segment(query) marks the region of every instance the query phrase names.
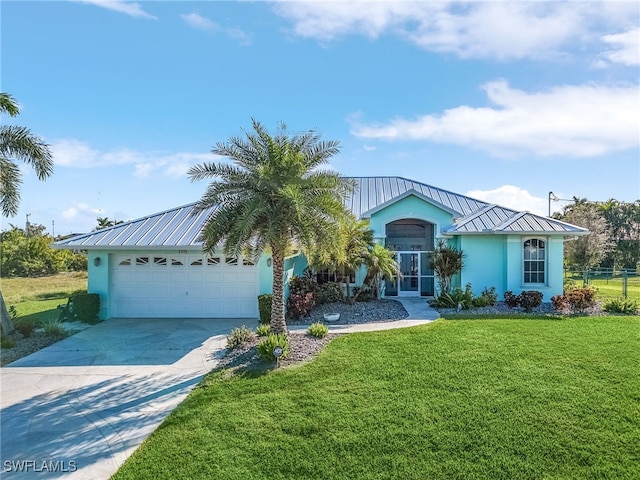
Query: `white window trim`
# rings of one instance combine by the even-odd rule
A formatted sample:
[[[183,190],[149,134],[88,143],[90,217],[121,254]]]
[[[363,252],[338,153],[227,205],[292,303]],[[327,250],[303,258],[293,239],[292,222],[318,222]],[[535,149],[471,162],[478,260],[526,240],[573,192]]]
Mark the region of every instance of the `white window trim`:
[[[523,286],[530,287],[545,287],[549,286],[549,237],[537,236],[532,236],[530,237],[522,238],[520,245],[521,255],[521,281]],[[544,241],[545,245],[544,250],[545,250],[544,265],[544,282],[525,282],[525,257],[524,259],[525,243],[529,240],[535,240]]]

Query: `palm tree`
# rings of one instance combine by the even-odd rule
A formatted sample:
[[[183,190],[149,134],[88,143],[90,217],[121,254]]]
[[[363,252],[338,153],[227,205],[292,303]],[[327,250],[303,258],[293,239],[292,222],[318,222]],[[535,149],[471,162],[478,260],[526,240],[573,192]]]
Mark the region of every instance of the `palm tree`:
[[[213,207],[213,212],[201,233],[205,251],[212,252],[221,245],[226,255],[247,255],[257,258],[267,247],[272,258],[273,270],[273,290],[270,328],[273,333],[286,333],[284,309],[284,263],[286,253],[292,244],[304,248],[311,255],[329,232],[334,231],[337,221],[346,214],[344,199],[355,188],[355,184],[333,172],[319,169],[329,158],[338,153],[340,144],[334,141],[320,141],[319,135],[314,130],[290,136],[284,123],[280,125],[278,133],[273,137],[257,120],[252,119],[253,132],[246,132],[243,137],[232,137],[225,142],[219,142],[212,150],[213,154],[228,157],[232,163],[207,162],[191,167],[188,174],[192,181],[214,178],[196,207],[200,211]]]
[[[0,210],[4,216],[13,216],[17,214],[20,202],[19,188],[21,183],[21,176],[19,168],[14,160],[19,160],[31,165],[34,169],[39,180],[44,180],[53,173],[54,162],[48,145],[39,137],[31,133],[29,129],[19,126],[1,125],[0,130]],[[19,115],[19,106],[13,97],[9,94],[0,92],[0,114],[7,114],[13,117]]]
[[[349,273],[356,270],[365,263],[374,242],[373,233],[367,220],[358,220],[354,215],[350,213],[339,221],[335,236],[324,236],[325,243],[317,251],[315,256],[310,260],[311,266],[322,269],[327,268],[342,275],[346,290],[346,298],[348,303],[352,303],[349,281]]]
[[[367,273],[363,283],[363,287],[368,287],[371,292],[372,298],[378,298],[380,294],[380,286],[383,280],[391,280],[395,277],[402,278],[400,268],[395,258],[395,253],[379,244],[375,244],[369,251],[364,262],[367,268]],[[354,302],[364,289],[362,287],[354,297]]]

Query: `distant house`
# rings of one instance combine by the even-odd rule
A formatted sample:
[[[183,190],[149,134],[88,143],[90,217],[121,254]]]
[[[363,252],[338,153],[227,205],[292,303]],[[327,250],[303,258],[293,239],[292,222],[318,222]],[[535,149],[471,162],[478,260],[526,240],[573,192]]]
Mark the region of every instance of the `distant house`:
[[[546,300],[563,291],[563,243],[575,237],[589,233],[585,229],[556,220],[491,204],[425,184],[399,177],[357,177],[357,191],[347,200],[347,206],[359,218],[368,220],[378,242],[395,251],[403,274],[401,279],[387,282],[383,289],[385,297],[410,296],[430,297],[436,293],[437,283],[428,261],[438,239],[444,238],[465,253],[465,266],[456,280],[461,287],[470,282],[477,294],[486,287],[495,287],[500,297],[506,291],[539,290]],[[124,317],[250,318],[258,316],[256,295],[272,291],[271,259],[265,253],[255,262],[249,258],[204,254],[199,236],[210,212],[194,213],[195,203],[57,242],[55,248],[87,250],[89,270],[88,290],[101,296],[101,318]],[[286,261],[286,277],[301,273],[307,264],[303,254],[297,254]],[[350,281],[356,285],[363,282],[365,271],[350,273]]]

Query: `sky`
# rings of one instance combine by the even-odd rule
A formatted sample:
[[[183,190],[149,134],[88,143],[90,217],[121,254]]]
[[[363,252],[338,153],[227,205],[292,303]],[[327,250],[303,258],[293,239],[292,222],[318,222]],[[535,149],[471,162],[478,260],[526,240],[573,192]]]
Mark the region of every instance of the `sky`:
[[[55,162],[54,175],[42,183],[27,165],[22,168],[21,208],[17,216],[1,219],[3,229],[37,222],[56,235],[86,232],[96,227],[98,216],[124,222],[197,201],[205,191],[206,181],[191,183],[186,173],[191,165],[220,160],[210,152],[214,145],[250,130],[253,117],[274,133],[282,121],[293,134],[315,129],[325,140],[338,140],[341,148],[328,167],[346,176],[401,176],[500,205],[543,215],[560,210],[573,196],[601,202],[612,198],[629,202],[640,199],[640,8],[639,2],[529,2],[511,1],[439,2],[171,1],[78,0],[72,1],[1,1],[0,6],[1,45],[0,90],[11,94],[21,105],[19,117],[2,117],[2,123],[26,126],[51,146]]]

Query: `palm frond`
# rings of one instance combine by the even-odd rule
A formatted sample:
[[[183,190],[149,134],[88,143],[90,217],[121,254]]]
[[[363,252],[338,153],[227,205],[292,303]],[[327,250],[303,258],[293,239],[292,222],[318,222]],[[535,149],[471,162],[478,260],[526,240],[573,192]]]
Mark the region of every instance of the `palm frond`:
[[[19,167],[11,161],[5,158],[0,158],[0,210],[5,217],[15,216],[18,212],[20,200],[19,186],[22,184],[20,171]]]
[[[15,126],[6,126],[0,126],[0,156],[7,158],[14,158],[23,161],[32,166],[40,180],[44,180],[53,173],[54,163],[51,152],[48,145],[39,137],[31,133],[29,129],[25,127]]]

